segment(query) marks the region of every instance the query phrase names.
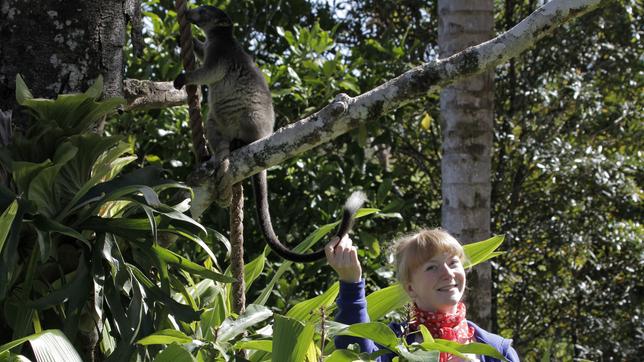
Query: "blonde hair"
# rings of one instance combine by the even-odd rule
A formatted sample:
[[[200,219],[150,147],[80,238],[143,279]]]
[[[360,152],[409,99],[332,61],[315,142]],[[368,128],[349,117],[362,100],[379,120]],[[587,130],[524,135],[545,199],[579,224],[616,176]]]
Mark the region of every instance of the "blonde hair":
[[[393,250],[395,258],[398,281],[403,285],[407,284],[410,280],[411,273],[418,267],[439,253],[447,253],[459,257],[460,261],[465,263],[465,254],[461,244],[445,230],[438,228],[432,229],[423,229],[417,232],[403,237],[397,240],[393,246]]]

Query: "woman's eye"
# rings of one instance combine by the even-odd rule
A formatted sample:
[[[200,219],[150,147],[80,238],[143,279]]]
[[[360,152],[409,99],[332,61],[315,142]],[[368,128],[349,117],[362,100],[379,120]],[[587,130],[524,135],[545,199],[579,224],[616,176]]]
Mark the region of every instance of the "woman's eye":
[[[437,267],[433,265],[431,265],[427,267],[426,270],[427,271],[433,270]]]

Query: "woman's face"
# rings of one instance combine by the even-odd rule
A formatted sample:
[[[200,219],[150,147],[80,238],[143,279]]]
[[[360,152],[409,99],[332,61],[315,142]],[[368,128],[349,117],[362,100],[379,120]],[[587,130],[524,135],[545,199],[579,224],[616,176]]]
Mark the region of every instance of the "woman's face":
[[[407,293],[420,309],[427,311],[454,312],[456,306],[460,301],[463,295],[466,281],[464,268],[460,260],[457,256],[446,253],[442,253],[436,255],[412,271],[410,279],[406,286]]]

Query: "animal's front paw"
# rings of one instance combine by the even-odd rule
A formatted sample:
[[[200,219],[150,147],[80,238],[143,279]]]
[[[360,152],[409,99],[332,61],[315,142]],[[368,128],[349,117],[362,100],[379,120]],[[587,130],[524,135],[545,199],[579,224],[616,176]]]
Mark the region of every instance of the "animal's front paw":
[[[186,77],[185,73],[180,73],[176,78],[173,83],[174,88],[177,89],[181,89],[186,83]]]

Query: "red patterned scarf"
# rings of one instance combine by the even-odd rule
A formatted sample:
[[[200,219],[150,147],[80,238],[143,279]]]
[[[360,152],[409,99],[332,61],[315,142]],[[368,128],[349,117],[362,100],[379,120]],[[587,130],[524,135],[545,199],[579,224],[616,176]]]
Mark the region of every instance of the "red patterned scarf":
[[[412,308],[412,319],[410,323],[411,330],[418,330],[420,324],[425,325],[434,338],[444,339],[457,342],[462,344],[470,342],[474,334],[474,328],[469,326],[465,318],[466,312],[466,308],[464,304],[460,302],[455,313],[433,312],[424,311],[418,308],[415,302]],[[440,362],[444,362],[448,360],[449,354],[442,351],[440,355]]]

